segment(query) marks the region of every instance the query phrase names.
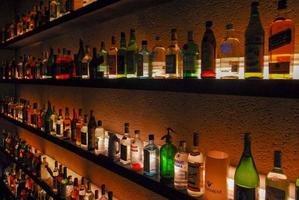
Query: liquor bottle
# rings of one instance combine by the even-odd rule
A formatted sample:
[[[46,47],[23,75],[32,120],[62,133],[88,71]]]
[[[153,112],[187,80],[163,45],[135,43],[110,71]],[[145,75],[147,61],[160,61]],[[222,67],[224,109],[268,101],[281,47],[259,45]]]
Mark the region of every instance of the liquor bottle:
[[[96,155],[102,154],[106,154],[105,151],[105,131],[102,125],[102,121],[100,120],[98,120],[98,122],[97,126],[95,130],[95,134],[96,144],[95,143],[96,148],[95,151]]]
[[[188,154],[186,151],[186,142],[184,141],[180,141],[179,150],[176,154],[174,160],[175,158],[174,169],[174,184],[175,188],[180,190],[185,189],[187,189],[188,171]]]
[[[147,42],[148,41],[144,40],[142,42],[142,48],[137,55],[137,77],[140,78],[147,78],[151,77],[150,67],[149,64],[150,60],[150,56],[149,52],[147,48]]]
[[[73,0],[73,10],[76,10],[83,7],[83,0]]]
[[[116,41],[115,43],[115,38],[116,37],[112,36],[111,41],[111,47],[110,47],[108,52],[108,56],[109,78],[116,78],[117,72],[117,60],[118,50],[116,46],[115,47]]]
[[[259,3],[260,2],[254,1],[251,5],[251,13],[249,23],[246,30],[245,35],[245,69],[245,77],[246,79],[250,78],[254,78],[261,79],[263,78],[264,54],[264,42],[265,34],[262,23],[261,22],[258,9]]]
[[[71,197],[72,192],[73,188],[73,184],[74,184],[72,180],[72,176],[69,176],[67,177],[68,181],[67,179],[66,192],[66,199],[70,199]]]
[[[299,178],[297,178],[296,183],[296,189],[295,194],[296,192],[295,196],[295,200],[299,200]]]
[[[75,109],[73,109],[73,117],[71,121],[71,137],[70,137],[72,142],[76,142],[76,124],[78,120],[78,117]]]
[[[107,133],[109,134],[108,149],[108,158],[109,158],[114,161],[119,161],[119,150],[120,142],[119,138],[113,133],[111,132]]]
[[[182,72],[181,59],[182,61],[180,49],[178,45],[177,38],[177,34],[176,29],[172,29],[171,32],[171,43],[167,49],[166,52],[166,78],[181,78],[182,76]]]
[[[193,137],[193,147],[191,152],[189,153],[188,158],[188,186],[187,191],[189,195],[196,197],[202,196],[204,192],[203,178],[204,160],[203,154],[199,152],[199,134],[194,132]]]
[[[78,119],[76,123],[76,145],[79,146],[81,145],[81,128],[83,127],[84,119],[82,115],[82,109],[79,109]]]
[[[113,193],[114,192],[110,191],[108,193],[108,200],[113,200]]]
[[[56,136],[60,138],[61,138],[63,137],[64,129],[63,125],[64,121],[62,114],[62,109],[59,109],[59,113],[58,118],[56,124]]]
[[[106,188],[105,184],[102,184],[101,187],[101,196],[100,200],[107,200],[106,193]]]
[[[120,162],[125,165],[130,163],[131,161],[130,154],[131,156],[131,141],[129,133],[129,123],[125,123],[124,126],[124,136],[122,137],[120,145],[121,145],[120,154]]]
[[[56,133],[56,129],[57,129],[56,125],[58,117],[56,111],[55,113],[55,108],[53,105],[53,111],[50,118],[50,133],[51,135],[55,135]]]
[[[37,127],[37,123],[38,119],[37,120],[38,116],[38,105],[39,104],[35,103],[33,105],[33,112],[31,114],[31,118],[30,122],[31,120],[31,125],[36,128]]]
[[[101,45],[101,47],[98,54],[98,60],[99,58],[96,74],[96,76],[98,79],[103,78],[108,78],[108,53],[106,49],[105,48],[105,44],[102,40]]]
[[[94,200],[100,200],[99,194],[99,190],[95,190],[95,193]]]
[[[158,173],[159,163],[159,149],[154,143],[154,136],[155,135],[151,134],[149,136],[149,144],[144,147],[144,174],[148,176],[154,176]]]
[[[76,56],[77,59],[75,61],[75,70],[76,68],[75,77],[78,78],[82,78],[82,61],[84,57],[85,53],[83,45],[83,41],[81,38],[79,41],[79,50],[77,54],[77,58]]]
[[[96,74],[97,70],[98,64],[97,49],[95,48],[93,48],[93,55],[89,65],[90,79],[97,79],[97,72]]]
[[[126,77],[126,54],[127,50],[126,45],[126,40],[125,33],[123,32],[121,32],[120,47],[118,50],[117,55],[117,76],[118,78],[122,78]]]
[[[51,0],[50,3],[50,21],[52,21],[58,17],[59,16],[59,12],[57,0]]]
[[[289,182],[287,177],[283,172],[281,162],[281,151],[275,151],[274,154],[274,166],[271,172],[269,172],[266,178],[266,200],[288,200],[289,198]]]
[[[259,177],[252,154],[251,153],[251,140],[250,135],[249,133],[245,133],[244,138],[244,150],[242,156],[238,165],[235,172],[234,181],[235,181],[234,198],[236,200],[241,200],[245,199],[252,200],[257,200],[258,198]]]
[[[56,67],[55,59],[56,61],[56,55],[54,55],[54,51],[51,47],[50,50],[49,56],[47,60],[47,72],[45,77],[43,78],[51,78],[55,76],[53,76],[54,70]]]
[[[86,46],[85,56],[83,58],[81,62],[82,62],[82,79],[89,79],[90,77],[89,65],[92,58],[91,55],[91,51],[89,46]]]
[[[32,58],[30,61],[30,66],[29,79],[31,80],[36,79],[36,59],[37,58],[33,57]],[[8,78],[11,79],[12,69],[11,70],[11,65],[9,64],[8,70],[9,68]]]
[[[138,171],[142,169],[143,167],[142,153],[143,149],[143,143],[140,138],[140,130],[135,130],[135,136],[133,140],[132,139],[131,148],[131,168],[136,171]]]
[[[57,188],[57,192],[59,196],[61,195],[62,191],[61,192],[62,186],[61,188],[61,183],[63,179],[63,169],[61,164],[60,163],[59,167],[57,179],[57,184],[58,184]]]
[[[86,151],[88,147],[88,132],[87,119],[87,115],[84,115],[84,121],[82,125],[81,132],[81,140],[80,138],[81,143],[80,144],[81,148],[85,149]]]
[[[61,189],[60,196],[62,199],[66,199],[67,197],[67,188],[66,188],[68,184],[67,168],[68,167],[63,167],[63,179],[61,181],[60,187]]]
[[[295,25],[293,21],[287,17],[287,0],[278,0],[278,15],[275,20],[271,23],[270,27],[269,46],[269,79],[292,79],[293,75],[294,60],[295,40]]]
[[[138,46],[136,41],[135,30],[136,29],[131,29],[130,32],[130,40],[129,40],[127,49],[126,54],[126,69],[127,75],[126,73],[127,78],[136,78],[137,76],[137,61],[136,56],[138,52]]]
[[[88,124],[88,142],[87,140],[88,151],[93,151],[95,148],[95,141],[96,143],[95,134],[95,130],[97,126],[97,123],[94,115],[93,114],[93,110],[90,111],[90,116]]]
[[[79,200],[84,200],[86,193],[85,179],[83,176],[81,179],[81,183],[79,191]]]
[[[23,79],[23,71],[24,63],[23,62],[24,58],[21,56],[20,55],[18,64],[17,69],[17,74],[16,78],[19,79]],[[1,75],[0,77],[1,79]]]
[[[182,50],[183,58],[183,77],[184,79],[193,78],[198,78],[199,62],[199,50],[198,45],[194,42],[193,37],[193,31],[189,31],[188,34],[188,42],[184,45]]]
[[[167,133],[160,139],[163,140],[165,139],[165,143],[160,149],[160,176],[162,181],[164,181],[168,182],[168,181],[172,182],[174,177],[174,158],[177,151],[176,147],[172,144],[172,138],[170,134],[171,132],[175,132],[170,128],[167,128]]]
[[[70,197],[71,195],[71,200],[78,200],[79,198],[79,189],[78,178],[74,178],[74,183],[71,193]]]
[[[53,183],[52,182],[53,186],[53,191],[56,192],[58,191],[58,178],[59,172],[58,167],[58,163],[59,162],[55,161],[55,166],[52,173]]]
[[[61,48],[58,48],[57,53],[55,64],[56,64],[55,73],[55,78],[58,79],[62,79],[61,74],[62,65],[63,55],[60,49]]]
[[[213,22],[211,21],[207,21],[205,25],[206,26],[206,30],[203,37],[202,41],[201,52],[202,53],[201,60],[201,78],[215,78],[216,76],[216,41],[213,30],[212,31]]]
[[[95,196],[91,189],[91,184],[89,180],[87,182],[87,189],[86,194],[84,200],[94,200],[94,196]]]
[[[49,183],[51,177],[50,176],[48,168],[49,168],[48,163],[46,159],[46,157],[43,157],[42,161],[41,170],[41,178],[44,182]]]
[[[42,62],[41,58],[38,58],[36,63],[35,72],[35,77],[33,78],[37,79],[41,79],[41,74]]]
[[[63,125],[64,129],[63,136],[66,138],[71,138],[71,119],[69,114],[69,110],[67,106],[65,109],[65,116],[63,121]]]
[[[234,36],[234,32],[235,32],[233,25],[234,24],[227,24],[225,28],[226,28],[226,31],[225,36],[220,45],[220,56],[219,54],[220,60],[220,78],[223,79],[238,79],[240,75],[240,68],[239,70],[240,62],[241,52],[239,39]]]

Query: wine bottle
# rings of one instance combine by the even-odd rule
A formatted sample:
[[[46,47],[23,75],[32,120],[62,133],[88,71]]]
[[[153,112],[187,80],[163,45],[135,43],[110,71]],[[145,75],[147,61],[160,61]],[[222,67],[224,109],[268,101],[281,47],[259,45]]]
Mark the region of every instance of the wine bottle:
[[[259,177],[255,164],[251,151],[251,140],[250,135],[249,133],[245,133],[244,138],[244,150],[241,158],[235,173],[234,180],[235,181],[234,198],[236,200],[257,200],[258,198]]]

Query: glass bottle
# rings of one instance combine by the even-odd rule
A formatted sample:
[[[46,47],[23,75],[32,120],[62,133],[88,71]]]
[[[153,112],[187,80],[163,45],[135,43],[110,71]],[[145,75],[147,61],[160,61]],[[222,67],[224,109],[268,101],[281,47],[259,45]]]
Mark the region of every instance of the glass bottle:
[[[18,73],[17,74],[17,79],[23,79],[24,61],[23,63],[24,58],[21,56],[20,56],[17,68]]]
[[[76,145],[79,146],[81,145],[81,128],[83,127],[84,119],[82,115],[82,109],[79,109],[78,119],[76,123]]]
[[[59,12],[57,0],[51,0],[50,3],[50,21],[52,21],[58,17],[59,16]]]
[[[154,176],[158,173],[159,165],[159,149],[154,143],[154,136],[155,135],[151,134],[149,136],[149,144],[144,147],[144,174],[148,176]]]
[[[249,133],[245,133],[244,138],[244,150],[242,156],[238,165],[235,172],[234,181],[235,181],[234,198],[236,200],[241,200],[245,199],[252,200],[257,200],[258,198],[259,177],[252,154],[251,153],[251,140],[250,135]]]
[[[82,78],[82,72],[83,74],[82,70],[83,66],[82,68],[82,61],[85,55],[85,53],[83,45],[83,41],[81,38],[79,41],[79,48],[75,62],[76,67],[75,68],[75,77],[78,78]]]
[[[58,163],[59,162],[55,161],[55,165],[52,173],[53,181],[53,191],[56,192],[58,191],[58,178],[59,172],[58,167]]]
[[[142,48],[137,55],[137,77],[140,78],[149,78],[151,75],[149,65],[149,60],[150,55],[147,49],[147,42],[148,41],[144,40],[142,42]]]
[[[137,63],[136,56],[138,52],[138,46],[136,41],[135,30],[136,29],[131,29],[130,32],[130,40],[129,40],[127,49],[126,54],[126,77],[129,78],[136,78],[137,76]]]
[[[164,181],[169,182],[167,181],[173,182],[174,174],[174,158],[177,151],[176,147],[172,144],[172,138],[170,134],[171,132],[175,132],[170,128],[167,129],[167,134],[162,137],[161,140],[164,140],[165,138],[165,144],[161,147],[160,152],[160,177],[162,181]]]
[[[71,121],[71,131],[69,132],[71,132],[70,136],[71,134],[70,138],[72,142],[76,142],[76,125],[78,120],[78,116],[76,111],[77,110],[73,109],[73,117]]]
[[[109,48],[108,55],[108,62],[109,78],[116,78],[117,74],[117,60],[118,50],[116,46],[115,47],[116,41],[115,43],[115,38],[116,37],[112,36],[111,41],[111,47]]]
[[[62,199],[66,199],[67,197],[67,190],[68,180],[67,171],[67,167],[63,167],[63,179],[61,180],[60,189],[61,187],[60,192],[61,190],[60,195],[60,196]]]
[[[90,117],[88,123],[88,137],[87,141],[88,151],[93,151],[95,148],[95,141],[96,143],[95,134],[95,130],[97,126],[97,123],[95,117],[93,113],[93,110],[91,110],[90,113]]]
[[[87,182],[87,189],[86,194],[84,200],[94,200],[94,194],[91,189],[91,184],[89,180]]]
[[[100,200],[107,200],[106,193],[106,188],[105,184],[102,184],[101,189],[101,196]]]
[[[56,57],[54,54],[54,51],[51,47],[50,50],[49,56],[47,60],[47,72],[45,77],[43,78],[52,78],[53,76],[53,72],[56,67],[55,63]]]
[[[64,122],[62,114],[62,109],[59,109],[59,113],[58,118],[56,124],[56,136],[60,138],[63,137],[64,128],[63,125],[63,120]]]
[[[66,199],[71,199],[71,196],[73,188],[73,184],[74,184],[72,180],[72,176],[68,176],[68,178],[66,179],[68,179],[66,187]]]
[[[220,56],[219,54],[220,60],[220,78],[223,79],[238,79],[240,75],[240,68],[239,70],[240,64],[240,60],[241,54],[240,43],[239,39],[234,36],[235,31],[232,23],[226,25],[226,31],[225,36],[220,45]]]
[[[177,40],[177,33],[176,29],[172,29],[171,32],[171,42],[169,46],[166,51],[166,59],[165,57],[166,63],[166,78],[180,78],[182,77],[181,54],[180,48],[179,48]]]
[[[156,36],[155,40],[155,44],[152,51],[151,56],[152,75],[152,78],[161,79],[161,78],[165,78],[165,70],[166,62],[165,60],[166,56],[166,52],[164,47],[162,46],[160,37],[158,36]]]
[[[212,21],[207,21],[205,25],[206,26],[206,30],[203,37],[202,41],[201,52],[202,53],[201,60],[201,78],[205,79],[206,78],[216,78],[216,41],[214,33],[212,29],[213,23]]]
[[[97,54],[97,49],[95,48],[93,48],[93,55],[89,65],[90,79],[97,79],[97,74],[98,62],[99,60]]]
[[[140,130],[135,130],[135,136],[133,140],[132,139],[131,148],[131,168],[136,171],[138,171],[142,169],[143,167],[143,159],[142,161],[143,155],[143,143],[141,139],[140,138]]]
[[[199,150],[199,134],[197,133],[193,133],[193,147],[191,152],[189,153],[188,158],[188,186],[187,190],[188,194],[195,197],[199,197],[203,195],[204,191],[204,174],[203,176],[204,168],[204,159],[203,155]]]
[[[49,183],[51,177],[48,170],[48,163],[46,157],[44,157],[42,158],[41,171],[41,178],[44,182]]]
[[[33,112],[31,114],[31,119],[30,122],[31,120],[31,125],[36,128],[37,127],[38,115],[38,105],[39,104],[35,103],[33,105]]]
[[[99,190],[95,190],[95,196],[94,200],[100,200],[99,194]]]
[[[120,158],[120,162],[125,165],[130,163],[131,161],[130,154],[131,156],[131,139],[129,133],[129,123],[125,123],[124,126],[124,135],[121,140]]]
[[[125,33],[123,32],[121,32],[120,47],[118,50],[117,55],[117,76],[118,78],[122,78],[126,77],[126,52],[127,54],[126,40]]]
[[[98,122],[97,126],[95,130],[96,145],[96,149],[95,151],[96,155],[103,154],[105,155],[106,154],[105,151],[105,131],[102,125],[102,121],[100,120],[98,120]]]
[[[108,200],[113,200],[113,193],[114,192],[110,191],[108,193]]]
[[[275,151],[274,154],[274,166],[271,172],[269,172],[266,178],[266,200],[278,200],[276,199],[283,200],[288,200],[289,198],[289,182],[287,177],[283,172],[281,162],[281,151]]]
[[[81,143],[80,144],[81,148],[85,149],[86,151],[88,147],[88,132],[87,119],[87,115],[84,115],[84,121],[82,125],[81,132],[81,140],[80,138]]]
[[[86,192],[85,179],[83,176],[81,179],[81,183],[79,191],[79,200],[85,200],[84,197],[85,199]]]
[[[56,124],[58,117],[56,111],[55,113],[55,108],[53,105],[53,111],[50,118],[50,125],[51,135],[55,135],[56,133]]]
[[[292,79],[293,75],[294,61],[295,39],[295,25],[293,21],[287,17],[287,0],[278,0],[278,15],[275,20],[271,23],[270,27],[269,46],[269,79]]]
[[[71,137],[71,120],[69,112],[69,108],[67,107],[66,106],[65,112],[65,116],[63,122],[64,132],[63,136],[64,134],[64,137],[70,139]]]
[[[108,53],[106,49],[105,48],[105,44],[102,40],[101,45],[101,47],[98,54],[98,58],[99,60],[97,68],[96,76],[98,79],[103,78],[108,78]]]
[[[186,147],[187,145],[185,141],[180,141],[179,150],[176,154],[174,160],[174,183],[175,188],[180,190],[185,189],[187,189],[188,169],[188,154],[186,151]]]
[[[86,48],[85,55],[82,60],[81,63],[82,61],[82,79],[89,79],[90,77],[90,73],[89,69],[90,71],[89,65],[92,58],[91,53],[90,47],[87,44]]]
[[[245,69],[245,77],[246,79],[250,78],[254,78],[261,79],[263,78],[264,54],[264,42],[265,34],[262,23],[261,22],[258,9],[259,3],[259,2],[254,1],[251,5],[251,13],[249,23],[246,30],[245,35]]]
[[[198,78],[199,62],[199,50],[198,45],[194,42],[193,37],[193,31],[189,31],[188,34],[188,42],[184,45],[182,50],[183,58],[183,77],[184,79],[193,78]]]

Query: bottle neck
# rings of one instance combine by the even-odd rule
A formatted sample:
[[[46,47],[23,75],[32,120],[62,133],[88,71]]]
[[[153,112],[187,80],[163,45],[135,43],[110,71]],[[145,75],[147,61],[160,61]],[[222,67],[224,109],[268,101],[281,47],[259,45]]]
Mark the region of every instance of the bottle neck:
[[[244,146],[243,156],[247,157],[251,157],[252,153],[251,155],[251,142],[250,141],[245,139]]]
[[[234,29],[228,29],[230,30],[226,30],[226,38],[233,38],[234,36]]]
[[[149,144],[152,145],[154,145],[154,140],[149,140]]]

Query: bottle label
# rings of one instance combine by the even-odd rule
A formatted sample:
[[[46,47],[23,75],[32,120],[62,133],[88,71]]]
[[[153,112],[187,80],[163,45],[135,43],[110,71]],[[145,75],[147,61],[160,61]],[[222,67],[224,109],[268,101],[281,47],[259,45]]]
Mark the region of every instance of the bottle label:
[[[199,179],[201,178],[200,169],[202,167],[202,163],[188,163],[188,188],[191,188],[189,189],[200,191],[200,189],[203,185],[203,180]]]
[[[87,140],[86,136],[87,138],[87,133],[85,132],[81,132],[81,144],[83,145],[87,145],[87,141],[86,138]]]
[[[187,183],[188,175],[188,165],[186,161],[182,160],[177,160],[176,158],[174,166],[175,170],[175,177],[174,182],[177,184],[185,184]]]
[[[82,63],[81,67],[82,65],[81,71],[82,69],[82,76],[86,76],[90,73],[88,73],[89,68],[89,64],[87,63]]]
[[[127,161],[128,160],[127,155],[127,146],[122,144],[121,145],[121,160]]]
[[[263,67],[264,63],[264,43],[263,41],[264,39],[261,35],[260,37],[256,37],[254,41],[250,41],[249,39],[245,45],[245,72],[262,72]]]
[[[176,72],[176,65],[177,67],[176,59],[176,55],[174,54],[170,55],[166,55],[166,73],[169,74],[175,74]]]
[[[118,55],[117,58],[117,74],[124,74],[125,72],[125,56],[123,55]]]
[[[150,173],[155,173],[157,169],[156,168],[156,163],[157,165],[156,161],[157,157],[156,159],[156,151],[154,150],[150,151],[152,150],[144,150],[144,171]]]
[[[257,200],[258,198],[258,193],[256,189],[257,188],[246,188],[236,185],[235,184],[234,200]]]
[[[126,56],[127,68],[127,73],[130,74],[135,74],[136,72],[136,62],[135,51],[127,51],[126,54],[127,58]]]
[[[152,75],[153,77],[157,77],[164,76],[165,72],[165,62],[152,62]]]
[[[137,145],[133,144],[131,146],[131,156],[132,154],[131,161],[133,163],[139,163],[141,159],[141,153]]]
[[[272,187],[268,186],[266,188],[266,200],[284,200],[285,198],[285,191]]]
[[[112,55],[108,55],[108,60],[109,70],[109,74],[113,74],[112,75],[116,74],[116,56]]]
[[[215,71],[216,65],[216,59],[215,50],[213,44],[209,42],[204,42],[202,45],[202,56],[201,65],[202,71]]]
[[[143,72],[145,69],[144,70],[146,64],[148,69],[148,63],[144,63],[143,55],[139,54],[137,56],[137,76],[139,77],[143,76]]]
[[[195,65],[197,61],[196,56],[193,54],[187,54],[183,56],[183,68],[184,72],[189,73],[195,73],[196,69],[195,71]]]
[[[282,31],[273,35],[269,38],[269,51],[271,51],[279,48],[286,45],[290,44],[292,40],[292,31],[291,29],[287,29],[287,30]]]

